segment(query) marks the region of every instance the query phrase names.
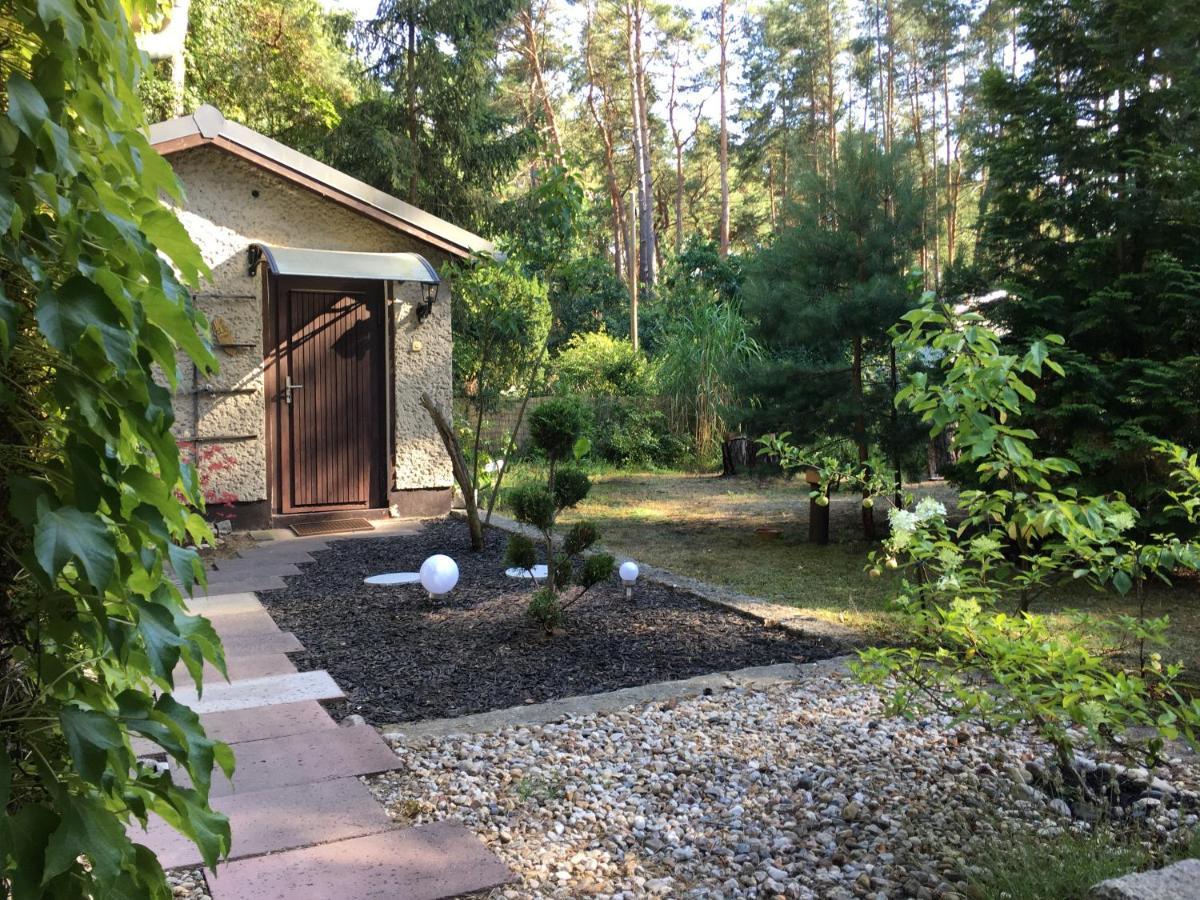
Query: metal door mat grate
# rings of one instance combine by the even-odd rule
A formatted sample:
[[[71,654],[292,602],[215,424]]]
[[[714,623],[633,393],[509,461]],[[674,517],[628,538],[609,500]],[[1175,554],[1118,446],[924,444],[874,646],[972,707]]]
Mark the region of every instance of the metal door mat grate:
[[[295,535],[302,537],[349,532],[374,531],[373,527],[368,520],[361,518],[349,518],[320,522],[289,525]]]

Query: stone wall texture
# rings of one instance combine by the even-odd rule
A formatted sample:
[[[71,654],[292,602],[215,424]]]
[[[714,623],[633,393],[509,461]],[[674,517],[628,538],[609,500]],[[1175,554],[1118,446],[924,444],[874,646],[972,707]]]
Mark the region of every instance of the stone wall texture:
[[[247,275],[247,248],[253,243],[321,249],[378,252],[418,251],[440,270],[447,258],[441,251],[375,222],[218,148],[202,147],[174,155],[170,160],[187,193],[179,215],[213,273],[196,296],[197,305],[210,320],[219,316],[230,325],[230,342],[251,345],[217,350],[221,370],[214,376],[197,378],[191,363],[183,363],[180,387],[175,399],[177,437],[193,454],[210,504],[267,500],[268,466],[265,427],[262,278]],[[449,286],[444,282],[431,316],[418,325],[414,309],[421,288],[413,284],[394,284],[391,291],[398,302],[387,309],[395,324],[393,413],[396,442],[391,489],[400,490],[450,487],[452,468],[429,417],[417,402],[424,389],[447,411],[451,405],[452,353]]]

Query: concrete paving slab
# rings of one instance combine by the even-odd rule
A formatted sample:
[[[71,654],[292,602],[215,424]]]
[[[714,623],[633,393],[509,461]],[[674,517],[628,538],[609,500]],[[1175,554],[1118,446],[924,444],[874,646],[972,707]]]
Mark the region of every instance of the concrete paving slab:
[[[224,639],[232,639],[245,636],[270,635],[278,634],[281,630],[265,609],[257,610],[247,609],[239,611],[230,611],[216,610],[206,615],[219,635]]]
[[[304,646],[292,632],[279,632],[272,634],[253,634],[223,638],[222,642],[227,657],[268,653],[288,653],[304,651]]]
[[[298,671],[287,655],[280,653],[226,656],[226,666],[229,683],[264,677],[290,674]],[[226,677],[219,672],[215,666],[206,663],[204,669],[204,686],[226,683]],[[180,664],[174,672],[176,689],[195,686],[192,678],[184,665]]]
[[[317,701],[309,700],[260,707],[211,713],[201,717],[201,723],[209,736],[232,745],[336,728],[337,724]]]
[[[203,595],[185,599],[188,610],[194,614],[209,616],[221,613],[233,613],[251,611],[264,611],[265,607],[253,592],[232,592],[228,593]]]
[[[282,589],[286,587],[286,583],[282,577],[270,576],[260,576],[247,574],[243,576],[231,576],[230,578],[210,577],[207,591],[208,595],[241,592],[252,592]],[[220,573],[212,573],[214,577]]]
[[[317,701],[301,701],[201,715],[201,723],[209,737],[232,745],[252,741],[263,740],[326,729],[334,729],[338,725]],[[135,755],[142,756],[151,755],[162,756],[163,752],[158,746],[143,738],[131,738]]]
[[[218,797],[234,794],[246,794],[299,784],[312,784],[338,778],[378,773],[398,768],[402,763],[372,727],[364,725],[321,730],[276,738],[239,743],[234,748],[237,766],[232,784],[219,773],[214,774],[211,796]],[[176,776],[182,779],[185,773],[178,771]]]
[[[515,879],[511,871],[494,856],[471,831],[456,823],[436,823],[415,828],[408,828],[261,857],[233,861],[208,878],[213,900],[380,900],[436,900],[499,886]]]
[[[192,708],[199,715],[309,700],[321,700],[340,699],[345,696],[326,670],[317,670],[243,680],[232,683],[213,683],[205,688],[201,698],[193,688],[181,688],[174,693],[175,700]]]
[[[249,576],[279,576],[300,574],[300,570],[292,560],[276,558],[261,554],[256,554],[249,558],[232,558],[215,561],[208,567],[210,580]]]
[[[379,803],[357,778],[349,777],[313,784],[298,785],[250,794],[237,794],[212,800],[213,809],[229,817],[232,836],[231,860],[368,835],[392,829],[396,827]],[[152,849],[164,868],[203,865],[203,859],[193,843],[155,815],[146,831],[136,824],[127,831],[131,839]]]

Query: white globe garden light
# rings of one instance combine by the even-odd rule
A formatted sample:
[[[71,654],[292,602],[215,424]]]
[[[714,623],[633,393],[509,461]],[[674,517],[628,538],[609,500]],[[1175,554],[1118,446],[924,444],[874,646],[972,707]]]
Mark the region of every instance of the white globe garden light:
[[[459,580],[459,569],[454,560],[444,554],[437,554],[426,559],[421,566],[419,574],[421,583],[432,599],[441,599],[453,589]]]
[[[619,575],[625,588],[625,598],[632,601],[633,593],[633,588],[639,574],[639,568],[636,563],[630,560],[623,563],[619,569]]]

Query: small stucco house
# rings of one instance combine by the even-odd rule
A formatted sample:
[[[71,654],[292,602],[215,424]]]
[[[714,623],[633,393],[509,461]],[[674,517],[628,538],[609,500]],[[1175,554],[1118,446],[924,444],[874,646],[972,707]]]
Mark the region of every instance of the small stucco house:
[[[451,287],[439,275],[447,262],[493,251],[489,242],[223,117],[218,110],[207,105],[188,115],[151,126],[151,142],[172,165],[186,192],[178,215],[213,272],[194,300],[210,321],[221,370],[214,378],[186,370],[175,400],[177,438],[196,462],[208,504],[232,511],[238,527],[298,524],[355,516],[438,514],[449,510],[453,470],[434,427],[418,398],[425,391],[447,411],[452,397]]]

